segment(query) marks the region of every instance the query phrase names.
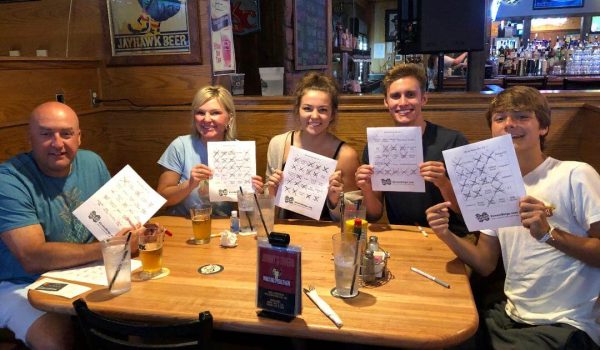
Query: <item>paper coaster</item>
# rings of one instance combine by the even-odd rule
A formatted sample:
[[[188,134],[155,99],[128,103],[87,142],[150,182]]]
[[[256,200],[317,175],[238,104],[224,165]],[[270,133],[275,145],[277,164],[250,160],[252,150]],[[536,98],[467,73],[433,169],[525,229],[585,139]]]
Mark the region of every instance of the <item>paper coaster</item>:
[[[208,264],[202,266],[198,268],[198,272],[201,274],[205,274],[205,275],[218,273],[224,270],[224,266],[217,264]]]
[[[163,267],[160,273],[150,278],[143,278],[142,271],[133,272],[131,278],[132,282],[141,282],[149,280],[154,280],[162,278],[168,276],[170,273],[170,269]]]

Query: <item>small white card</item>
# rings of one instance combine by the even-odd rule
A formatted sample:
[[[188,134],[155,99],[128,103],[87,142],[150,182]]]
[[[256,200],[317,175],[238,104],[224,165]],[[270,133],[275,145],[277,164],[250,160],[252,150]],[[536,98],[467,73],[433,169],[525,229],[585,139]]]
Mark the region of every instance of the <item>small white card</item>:
[[[211,202],[228,201],[232,201],[237,202],[237,193],[242,186],[244,193],[252,193],[252,176],[256,175],[256,170],[255,141],[224,141],[220,142],[207,142],[208,164],[214,173],[209,181],[209,198]]]
[[[371,179],[372,187],[373,191],[404,192],[425,192],[425,182],[419,171],[419,164],[423,162],[422,137],[422,129],[419,127],[379,127],[377,128],[367,128],[369,162],[374,168],[374,173]]]
[[[142,224],[148,221],[162,206],[167,201],[150,187],[128,164],[87,200],[72,212],[92,234],[100,241],[110,238],[120,230],[138,223]]]
[[[48,278],[43,278],[39,280],[26,287],[26,289],[31,290],[36,290],[45,293],[60,296],[69,299],[86,292],[92,289],[89,287]]]
[[[501,136],[448,150],[443,151],[446,167],[463,217],[469,231],[476,231],[484,229],[494,229],[522,225],[519,213],[519,200],[526,192],[510,134]]]
[[[275,199],[275,205],[288,210],[319,220],[327,196],[329,185],[329,178],[336,169],[337,161],[333,159],[308,151],[296,147],[291,145],[283,174],[283,180],[280,184]]]

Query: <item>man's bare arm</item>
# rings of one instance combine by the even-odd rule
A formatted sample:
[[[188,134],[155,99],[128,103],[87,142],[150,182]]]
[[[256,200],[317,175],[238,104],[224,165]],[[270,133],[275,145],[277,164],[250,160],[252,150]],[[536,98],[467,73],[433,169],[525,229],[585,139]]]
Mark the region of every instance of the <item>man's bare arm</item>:
[[[80,265],[103,259],[99,242],[87,244],[54,242],[46,242],[43,230],[39,224],[35,224],[3,232],[0,236],[11,252],[16,257],[27,273],[42,273],[52,270],[66,268]]]

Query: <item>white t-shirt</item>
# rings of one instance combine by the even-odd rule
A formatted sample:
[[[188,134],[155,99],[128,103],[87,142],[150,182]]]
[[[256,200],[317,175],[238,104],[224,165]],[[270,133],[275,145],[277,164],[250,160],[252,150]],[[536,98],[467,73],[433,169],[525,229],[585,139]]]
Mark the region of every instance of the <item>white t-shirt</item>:
[[[501,247],[506,275],[504,290],[507,297],[506,312],[514,321],[536,325],[555,323],[566,323],[584,331],[600,346],[600,303],[598,299],[600,292],[600,268],[595,268],[567,255],[546,243],[541,243],[531,236],[528,229],[521,226],[501,228],[497,231],[489,230],[481,231],[485,234],[498,237]],[[600,176],[592,167],[585,163],[570,161],[561,161],[548,157],[544,162],[523,178],[527,194],[554,206],[553,216],[548,218],[548,222],[555,227],[581,237],[586,237],[591,224],[600,221]]]

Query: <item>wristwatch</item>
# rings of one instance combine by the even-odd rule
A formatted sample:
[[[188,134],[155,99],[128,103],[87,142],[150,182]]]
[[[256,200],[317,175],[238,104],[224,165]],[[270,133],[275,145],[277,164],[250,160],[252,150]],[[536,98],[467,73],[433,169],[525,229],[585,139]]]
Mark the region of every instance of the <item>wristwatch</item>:
[[[552,233],[556,228],[553,225],[549,224],[549,230],[542,237],[538,239],[538,242],[543,243],[545,243],[550,240],[554,240]]]

